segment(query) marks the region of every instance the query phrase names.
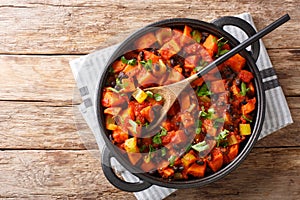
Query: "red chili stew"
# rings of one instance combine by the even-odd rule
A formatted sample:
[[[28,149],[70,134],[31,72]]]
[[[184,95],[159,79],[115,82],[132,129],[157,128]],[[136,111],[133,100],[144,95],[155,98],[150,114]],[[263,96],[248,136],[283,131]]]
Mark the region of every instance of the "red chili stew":
[[[106,129],[110,132],[109,137],[112,143],[122,149],[124,154],[134,166],[138,166],[144,171],[163,178],[170,179],[183,180],[203,177],[218,171],[236,158],[240,150],[241,143],[251,134],[251,123],[254,118],[256,106],[255,89],[253,81],[253,75],[247,68],[245,59],[238,53],[201,78],[197,79],[191,84],[191,88],[181,94],[168,112],[166,118],[152,137],[147,136],[147,127],[157,118],[156,114],[165,101],[160,94],[154,94],[143,89],[150,87],[171,84],[179,81],[194,74],[218,57],[230,50],[229,44],[223,39],[199,30],[193,30],[190,26],[185,26],[180,29],[162,28],[144,35],[135,41],[136,50],[128,52],[112,63],[106,86],[102,92],[102,103],[106,120]]]

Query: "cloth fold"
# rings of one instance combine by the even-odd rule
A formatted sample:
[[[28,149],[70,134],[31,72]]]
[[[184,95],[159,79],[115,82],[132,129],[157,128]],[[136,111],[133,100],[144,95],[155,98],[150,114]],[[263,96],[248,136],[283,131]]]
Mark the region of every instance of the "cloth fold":
[[[70,65],[80,93],[83,102],[78,107],[81,114],[93,133],[100,151],[105,144],[100,135],[101,133],[100,128],[98,124],[94,106],[95,102],[96,85],[110,56],[119,45],[115,45],[92,53],[71,61]],[[256,63],[262,76],[264,84],[266,97],[266,112],[263,127],[259,137],[261,139],[275,131],[280,129],[292,123],[293,123],[292,117],[282,90],[280,86],[274,69],[270,60],[263,42],[260,40],[260,54]],[[143,191],[134,193],[138,200],[142,200],[146,199],[157,200],[162,199],[166,197],[177,189],[166,188],[153,185],[149,188]],[[116,160],[112,160],[112,165],[116,171],[120,173],[126,181],[131,182],[137,181],[137,178],[120,165]],[[247,38],[246,34],[236,27],[230,26],[225,26],[224,30],[228,32],[241,42]],[[249,13],[245,13],[235,16],[247,21],[249,23],[255,28],[252,17]]]

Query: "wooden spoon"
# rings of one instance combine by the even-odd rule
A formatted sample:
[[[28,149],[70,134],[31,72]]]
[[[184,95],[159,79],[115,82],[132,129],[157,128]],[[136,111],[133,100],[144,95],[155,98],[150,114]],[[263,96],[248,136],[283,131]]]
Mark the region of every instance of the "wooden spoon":
[[[154,121],[147,127],[147,131],[150,131],[157,127],[166,116],[168,111],[182,91],[189,86],[192,82],[198,78],[203,76],[215,67],[219,65],[234,55],[238,53],[247,47],[251,44],[258,40],[289,20],[290,18],[288,14],[286,14],[255,34],[243,42],[241,43],[225,54],[212,62],[195,74],[183,80],[173,84],[156,87],[146,88],[145,91],[150,91],[155,94],[157,93],[161,95],[164,99],[164,103],[158,114],[159,118]],[[157,133],[152,133],[155,134]]]

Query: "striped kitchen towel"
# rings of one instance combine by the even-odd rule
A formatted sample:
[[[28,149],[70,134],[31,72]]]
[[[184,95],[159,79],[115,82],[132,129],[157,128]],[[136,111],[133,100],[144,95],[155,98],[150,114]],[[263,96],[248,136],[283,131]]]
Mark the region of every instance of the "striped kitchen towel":
[[[70,63],[73,74],[77,83],[78,88],[83,101],[79,106],[80,112],[92,131],[100,151],[105,144],[100,135],[101,133],[98,124],[94,105],[96,85],[97,85],[99,78],[109,57],[118,45],[116,45],[92,53],[71,61]],[[275,131],[288,125],[289,124],[293,123],[290,111],[281,87],[280,86],[275,72],[264,45],[262,41],[260,41],[260,55],[257,61],[257,65],[262,76],[266,92],[266,114],[262,130],[259,139],[261,139]],[[134,193],[138,200],[144,200],[148,199],[155,200],[163,199],[176,190],[174,189],[166,188],[153,185],[149,188],[143,191]],[[115,159],[112,164],[117,172],[121,174],[126,181],[131,182],[137,181],[137,178],[120,165]],[[247,36],[239,28],[228,26],[223,28],[240,41],[246,40]],[[254,26],[252,18],[249,13],[244,13],[236,16],[245,20]]]

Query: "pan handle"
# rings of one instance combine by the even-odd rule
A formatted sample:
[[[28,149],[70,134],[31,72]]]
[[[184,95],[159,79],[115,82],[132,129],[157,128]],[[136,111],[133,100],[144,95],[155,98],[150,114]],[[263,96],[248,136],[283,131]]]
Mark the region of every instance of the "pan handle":
[[[244,31],[247,35],[249,37],[250,37],[256,33],[255,29],[246,21],[242,19],[236,17],[228,16],[224,16],[226,17],[222,17],[213,21],[212,23],[219,27],[223,29],[224,26],[229,25],[235,26],[239,28]],[[255,41],[251,46],[252,57],[253,57],[256,63],[257,60],[259,55],[260,49],[260,45],[259,41]]]
[[[111,163],[111,158],[113,157],[111,153],[107,147],[105,146],[102,152],[102,156],[101,163],[104,174],[109,182],[117,188],[128,192],[136,192],[144,190],[150,187],[151,185],[150,183],[143,181],[136,182],[132,183],[131,182],[127,182],[119,178],[115,173],[112,168]]]

